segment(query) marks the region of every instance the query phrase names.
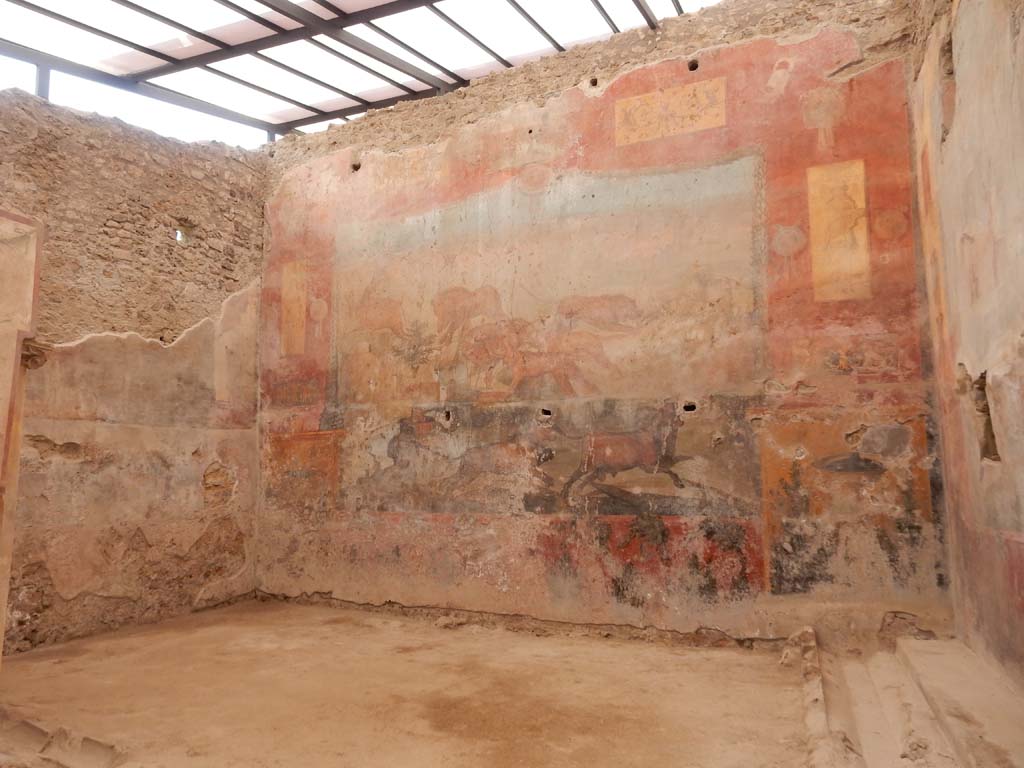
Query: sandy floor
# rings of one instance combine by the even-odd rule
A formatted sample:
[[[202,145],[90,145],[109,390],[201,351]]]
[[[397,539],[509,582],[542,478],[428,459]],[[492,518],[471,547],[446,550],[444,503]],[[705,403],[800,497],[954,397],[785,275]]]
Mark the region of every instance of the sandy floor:
[[[248,603],[155,626],[105,635],[8,658],[0,675],[0,704],[10,718],[30,720],[50,730],[59,727],[124,749],[127,766],[289,766],[389,766],[495,766],[672,766],[678,768],[801,766],[806,753],[799,671],[780,666],[774,654],[732,650],[702,650],[626,641],[532,635],[471,626],[446,629],[426,620],[320,607]]]

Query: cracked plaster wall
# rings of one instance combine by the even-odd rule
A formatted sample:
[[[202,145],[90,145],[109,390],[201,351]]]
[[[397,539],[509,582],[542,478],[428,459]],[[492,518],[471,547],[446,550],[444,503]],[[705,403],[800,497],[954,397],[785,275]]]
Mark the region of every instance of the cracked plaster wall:
[[[102,117],[55,106],[20,91],[0,91],[0,205],[36,217],[46,225],[40,269],[37,339],[58,344],[43,367],[30,372],[21,457],[22,479],[14,525],[15,545],[5,650],[9,652],[125,624],[156,619],[251,592],[253,587],[251,546],[257,467],[255,463],[255,322],[258,291],[251,286],[261,262],[266,158],[259,153],[212,144],[187,144]]]
[[[169,346],[132,334],[92,334],[78,342],[55,346],[44,365],[27,376],[21,470],[5,648],[8,653],[126,624],[152,621],[253,593],[253,531],[258,478],[258,451],[256,429],[256,320],[259,288],[254,284],[227,299],[218,318],[200,321]]]

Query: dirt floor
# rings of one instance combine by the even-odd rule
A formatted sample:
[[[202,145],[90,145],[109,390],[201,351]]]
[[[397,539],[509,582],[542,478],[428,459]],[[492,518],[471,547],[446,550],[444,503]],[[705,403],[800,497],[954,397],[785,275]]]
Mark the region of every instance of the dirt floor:
[[[427,620],[333,608],[270,603],[246,603],[161,624],[72,642],[7,658],[0,676],[0,706],[6,715],[7,744],[0,744],[0,753],[27,746],[44,729],[51,734],[44,755],[64,765],[175,766],[390,766],[564,766],[787,767],[804,764],[807,750],[799,668],[780,666],[777,653],[731,649],[699,649],[622,640],[533,635],[477,626],[446,627]],[[51,736],[60,727],[69,733],[60,740]]]

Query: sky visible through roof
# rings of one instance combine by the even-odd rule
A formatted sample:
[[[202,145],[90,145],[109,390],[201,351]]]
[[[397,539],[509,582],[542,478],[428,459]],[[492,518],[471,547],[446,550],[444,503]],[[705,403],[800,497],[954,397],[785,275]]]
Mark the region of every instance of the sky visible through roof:
[[[183,59],[297,28],[301,23],[255,0],[134,0],[135,8],[109,0],[0,0],[0,39],[120,76],[135,74]],[[154,78],[151,83],[272,123],[315,119],[321,112],[360,108],[361,104],[430,89],[428,85],[325,34],[299,40]],[[551,43],[506,0],[438,0],[433,8],[420,7],[347,28],[348,32],[447,83],[472,78],[556,52]],[[48,94],[52,103],[117,118],[131,124],[186,141],[214,140],[251,148],[268,140],[264,131],[53,70]],[[563,48],[608,37],[612,31],[591,0],[518,0],[518,4]],[[34,92],[36,66],[0,55],[0,89],[15,87]],[[347,14],[384,4],[384,0],[301,0],[296,4],[325,20],[335,17],[325,6],[332,4]],[[621,31],[646,25],[633,0],[600,0],[604,10]],[[647,0],[658,19],[677,16],[673,0]],[[78,22],[149,50],[144,52],[72,25]],[[683,12],[694,12],[719,0],[680,0]],[[321,130],[338,119],[302,125],[301,131]],[[247,86],[246,82],[281,95],[284,100]],[[269,22],[264,26],[243,14],[244,10]],[[138,8],[167,18],[171,24],[144,14]],[[445,16],[467,31],[475,41],[446,21]],[[423,58],[413,55],[398,42],[415,49]],[[202,33],[198,38],[182,30]]]

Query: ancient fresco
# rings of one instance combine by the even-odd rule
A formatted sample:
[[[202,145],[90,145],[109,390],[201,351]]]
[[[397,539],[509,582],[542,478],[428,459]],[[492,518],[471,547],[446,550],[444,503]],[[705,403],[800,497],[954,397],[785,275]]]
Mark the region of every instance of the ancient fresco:
[[[815,297],[819,301],[832,301],[871,298],[870,259],[867,231],[867,212],[865,196],[865,171],[862,159],[807,168],[810,218],[810,241]]]
[[[333,295],[334,390],[339,403],[412,402],[493,402],[591,397],[656,398],[687,389],[683,381],[710,377],[719,390],[756,371],[764,354],[754,265],[760,258],[756,159],[746,158],[700,170],[622,176],[569,173],[551,182],[540,197],[514,183],[417,216],[382,222],[376,231],[342,225],[336,235]],[[294,317],[305,316],[305,295],[294,292],[296,265],[285,265],[281,316],[286,324],[285,353],[302,347],[293,337]]]
[[[689,84],[660,89],[638,96],[621,99],[616,102],[616,141],[619,146],[658,139],[679,134],[710,129],[722,126],[726,121],[726,78],[720,77]]]
[[[577,620],[648,622],[682,628],[715,616],[739,631],[752,631],[766,614],[729,608],[770,595],[929,603],[944,580],[930,471],[934,457],[918,325],[919,297],[913,247],[907,111],[902,69],[895,61],[844,80],[828,76],[860,56],[852,37],[830,30],[791,45],[761,40],[705,53],[698,64],[673,60],[630,72],[599,90],[574,89],[540,107],[524,107],[454,132],[445,142],[392,154],[348,150],[292,170],[268,207],[271,236],[263,289],[261,356],[264,490],[258,579],[270,593],[324,593],[347,600],[452,606]]]

